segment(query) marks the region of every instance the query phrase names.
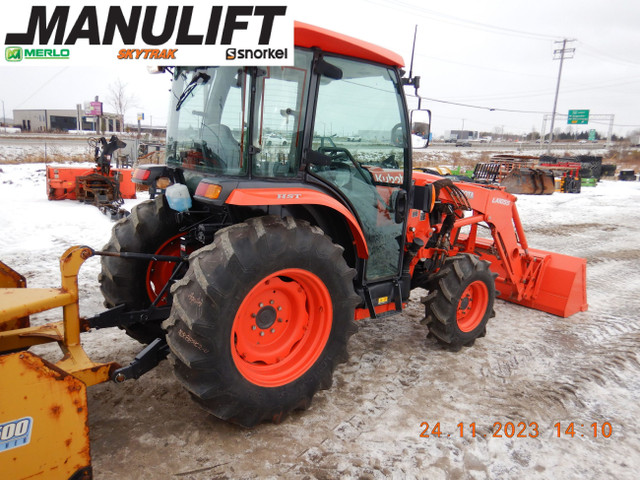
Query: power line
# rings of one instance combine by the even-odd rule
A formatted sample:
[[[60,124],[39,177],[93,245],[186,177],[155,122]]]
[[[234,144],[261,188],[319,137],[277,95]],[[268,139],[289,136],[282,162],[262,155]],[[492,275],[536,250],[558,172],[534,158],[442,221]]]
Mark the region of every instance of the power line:
[[[64,67],[49,78],[49,79],[42,83],[42,85],[38,88],[28,97],[19,104],[18,104],[16,108],[18,108],[24,104],[32,98],[44,88],[49,85],[50,82],[59,75],[69,68],[70,67]]]
[[[550,96],[553,92],[549,90],[541,90],[539,91],[516,92],[509,94],[496,94],[490,95],[470,96],[457,98],[457,101],[482,101],[505,100],[513,99],[528,98],[542,96]]]
[[[544,114],[549,113],[542,111],[524,110],[512,109],[508,109],[497,107],[493,107],[485,106],[456,102],[429,97],[417,96],[413,94],[406,94],[407,97],[421,98],[429,101],[446,104],[463,107],[491,111],[504,112],[511,113],[534,114]]]
[[[364,0],[368,3],[380,6],[386,6],[395,10],[399,7],[403,7],[410,10],[413,16],[421,16],[433,19],[438,19],[444,22],[462,26],[496,34],[546,41],[559,39],[560,35],[551,35],[524,31],[473,21],[431,10],[410,3],[397,0],[392,1],[382,0],[377,1],[369,0]]]
[[[581,41],[580,40],[580,45],[587,50],[587,55],[609,62],[622,64],[634,66],[640,66],[640,62],[634,61],[629,60],[614,56],[609,52],[604,52]],[[589,53],[590,50],[593,53]]]
[[[499,100],[510,99],[527,98],[552,95],[554,93],[549,90],[538,90],[540,91],[518,92],[504,95],[500,94],[462,97],[458,98],[458,101],[491,100]],[[633,77],[627,80],[628,81],[611,83],[609,82],[594,84],[577,84],[583,87],[574,87],[570,89],[566,87],[562,88],[565,95],[570,95],[576,93],[593,90],[607,89],[609,88],[627,85],[640,82],[640,77]],[[614,92],[616,93],[625,94],[620,92]]]
[[[506,73],[512,75],[525,76],[529,78],[533,76],[547,79],[550,78],[548,75],[537,74],[528,72],[519,72],[496,68],[492,67],[488,67],[484,65],[480,65],[461,62],[442,58],[434,56],[417,53],[416,52],[416,56],[423,58],[430,59],[446,63],[479,69],[483,70],[492,71],[500,73]]]
[[[551,116],[551,112],[526,110],[508,109],[469,104],[427,97],[406,93],[405,96],[413,98],[420,98],[423,100],[455,106],[484,110],[520,114],[527,114],[546,115]],[[608,125],[615,127],[626,128],[640,128],[640,125],[626,124],[621,124],[606,122],[607,123],[591,119],[588,121],[593,124]],[[556,113],[556,116],[561,117],[567,117],[568,114]],[[454,120],[459,118],[457,117],[452,117],[440,116],[440,118],[445,118]],[[474,123],[483,123],[489,125],[489,123],[476,120],[474,120]],[[573,127],[577,127],[577,125],[572,125]]]

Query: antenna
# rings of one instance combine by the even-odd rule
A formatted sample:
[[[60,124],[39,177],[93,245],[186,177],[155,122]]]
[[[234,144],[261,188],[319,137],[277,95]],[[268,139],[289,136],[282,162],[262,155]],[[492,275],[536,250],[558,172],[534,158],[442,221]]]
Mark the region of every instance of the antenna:
[[[416,23],[414,31],[414,35],[412,49],[410,65],[409,77],[410,81],[411,81],[413,73],[413,66],[415,50],[416,43],[417,29],[418,27]]]
[[[411,57],[409,74],[408,78],[403,78],[402,81],[403,85],[413,85],[415,90],[415,95],[420,99],[418,94],[418,90],[420,85],[420,76],[413,77],[413,65],[415,52],[417,32],[418,25],[415,25],[413,42],[412,49]]]

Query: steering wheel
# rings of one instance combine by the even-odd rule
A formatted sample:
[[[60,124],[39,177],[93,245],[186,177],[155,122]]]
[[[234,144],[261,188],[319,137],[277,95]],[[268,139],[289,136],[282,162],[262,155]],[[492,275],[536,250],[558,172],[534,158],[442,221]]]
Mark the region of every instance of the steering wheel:
[[[395,169],[399,168],[399,164],[398,163],[395,159],[395,155],[391,154],[393,155],[391,155],[381,162],[381,166],[385,168]]]
[[[400,147],[405,147],[404,134],[402,130],[402,124],[398,123],[392,128],[391,133],[391,142],[393,146]]]
[[[226,168],[226,164],[222,158],[217,154],[208,146],[207,142],[203,140],[202,143],[202,155],[203,153],[202,165],[212,168],[218,173],[223,172]]]
[[[351,157],[347,149],[340,147],[330,147],[325,146],[318,148],[318,152],[322,153],[330,157],[332,162],[341,162],[345,163],[347,162],[351,162]]]

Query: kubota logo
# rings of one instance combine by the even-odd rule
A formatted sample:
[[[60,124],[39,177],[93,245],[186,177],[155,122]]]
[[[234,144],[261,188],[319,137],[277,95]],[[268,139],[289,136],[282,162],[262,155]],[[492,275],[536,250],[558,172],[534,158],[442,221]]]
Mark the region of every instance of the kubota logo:
[[[6,47],[5,52],[5,57],[6,61],[13,62],[18,62],[22,60],[23,58],[23,49],[20,47]]]

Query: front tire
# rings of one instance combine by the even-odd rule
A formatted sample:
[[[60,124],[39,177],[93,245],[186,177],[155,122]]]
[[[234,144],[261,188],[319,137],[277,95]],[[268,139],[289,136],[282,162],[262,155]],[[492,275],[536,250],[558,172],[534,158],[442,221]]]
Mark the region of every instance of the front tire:
[[[172,289],[174,301],[170,318],[164,324],[176,376],[202,407],[219,418],[248,427],[266,420],[278,422],[293,410],[308,408],[316,391],[330,387],[335,366],[347,360],[347,340],[355,331],[354,310],[360,299],[353,290],[354,269],[348,267],[342,255],[343,250],[319,229],[299,220],[269,216],[254,218],[219,231],[212,243],[191,255],[189,271]]]
[[[431,293],[421,301],[425,306],[425,318],[422,322],[427,324],[430,332],[440,342],[454,351],[460,350],[462,346],[471,346],[477,337],[483,337],[486,333],[486,325],[490,317],[494,317],[493,306],[496,294],[495,287],[495,274],[489,270],[489,262],[480,260],[473,254],[461,254],[447,259],[443,267],[428,281],[426,287]]]

